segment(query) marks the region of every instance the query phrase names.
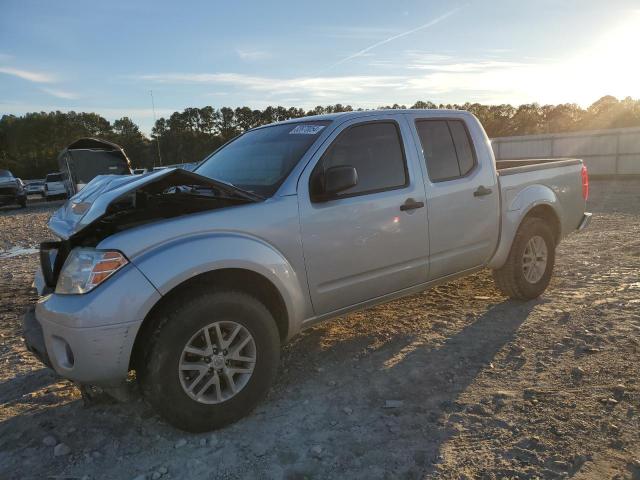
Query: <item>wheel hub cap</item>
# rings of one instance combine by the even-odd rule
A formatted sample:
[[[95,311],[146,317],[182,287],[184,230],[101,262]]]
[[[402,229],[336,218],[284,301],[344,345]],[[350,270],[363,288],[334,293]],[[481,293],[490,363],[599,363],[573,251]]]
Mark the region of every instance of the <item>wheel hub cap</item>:
[[[219,369],[223,368],[225,364],[225,360],[223,355],[218,355],[213,357],[211,362],[210,365],[212,368]]]
[[[523,256],[522,266],[524,278],[530,283],[534,284],[540,281],[544,275],[547,265],[547,259],[548,253],[546,244],[544,240],[541,236],[533,236],[526,244]]]
[[[200,403],[214,404],[223,402],[233,397],[245,387],[252,376],[256,360],[256,344],[251,334],[244,326],[232,321],[219,321],[210,324],[196,332],[188,341],[182,351],[180,358],[178,372],[181,385],[187,395]]]

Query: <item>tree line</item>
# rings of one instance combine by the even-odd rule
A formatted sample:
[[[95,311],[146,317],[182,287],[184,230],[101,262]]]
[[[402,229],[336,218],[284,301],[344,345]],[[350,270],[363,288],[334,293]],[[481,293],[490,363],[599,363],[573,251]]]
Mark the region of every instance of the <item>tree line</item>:
[[[57,169],[56,159],[59,152],[77,138],[87,136],[103,138],[122,145],[135,167],[150,167],[160,165],[159,151],[163,165],[199,161],[221,145],[248,129],[273,122],[306,116],[354,110],[350,105],[319,106],[309,111],[294,107],[270,106],[262,110],[245,107],[216,109],[210,106],[199,108],[188,108],[157,120],[148,138],[131,119],[126,117],[110,122],[96,113],[70,112],[32,112],[21,116],[3,115],[0,119],[0,169],[8,169],[21,178],[40,178]],[[485,105],[477,103],[447,104],[419,101],[409,107],[397,104],[381,107],[385,109],[413,108],[458,109],[470,111],[478,117],[490,137],[494,137],[640,126],[640,101],[628,97],[620,101],[612,96],[604,96],[586,108],[570,103],[554,105],[524,104],[517,107],[508,104],[496,105]]]

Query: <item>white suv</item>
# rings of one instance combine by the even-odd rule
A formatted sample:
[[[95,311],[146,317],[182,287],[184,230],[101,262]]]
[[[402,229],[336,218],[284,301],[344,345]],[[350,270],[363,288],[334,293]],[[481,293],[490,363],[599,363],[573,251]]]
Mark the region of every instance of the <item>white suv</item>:
[[[66,198],[67,194],[64,182],[64,176],[60,173],[51,173],[46,176],[44,187],[44,195],[47,200],[55,198]]]

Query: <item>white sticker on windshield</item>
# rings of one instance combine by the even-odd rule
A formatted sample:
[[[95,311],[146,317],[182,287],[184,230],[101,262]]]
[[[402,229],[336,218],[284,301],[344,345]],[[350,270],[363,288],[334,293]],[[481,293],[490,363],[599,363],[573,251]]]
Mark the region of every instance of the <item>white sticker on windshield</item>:
[[[299,125],[289,132],[289,134],[314,135],[321,131],[326,126],[320,125]]]

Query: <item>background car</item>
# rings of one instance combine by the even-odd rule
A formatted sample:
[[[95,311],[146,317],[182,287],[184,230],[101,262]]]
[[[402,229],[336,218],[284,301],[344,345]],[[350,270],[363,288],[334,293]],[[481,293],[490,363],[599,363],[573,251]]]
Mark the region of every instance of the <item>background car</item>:
[[[63,173],[57,172],[55,173],[51,173],[47,175],[45,180],[44,187],[44,195],[47,200],[51,200],[57,198],[67,198],[67,191],[65,187]]]
[[[25,182],[25,190],[28,195],[37,195],[44,196],[44,187],[45,183],[43,179],[36,180],[29,180]]]
[[[14,176],[9,170],[0,170],[0,206],[5,205],[17,204],[22,207],[26,207],[26,193],[22,181]]]
[[[72,196],[78,192],[97,175],[132,175],[131,164],[122,147],[114,143],[102,139],[86,137],[78,139],[66,147],[58,156],[58,168],[63,176],[62,180],[66,188],[68,196]]]

